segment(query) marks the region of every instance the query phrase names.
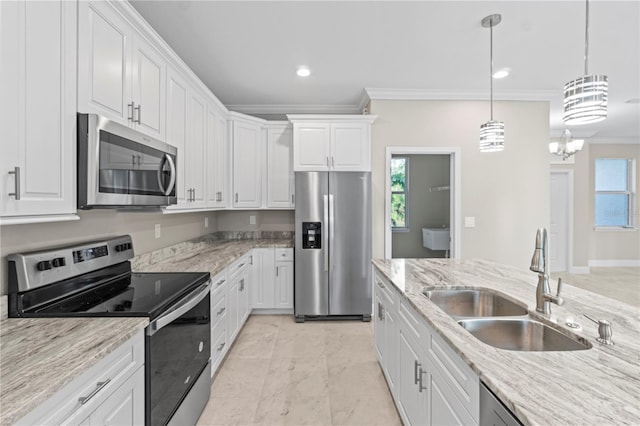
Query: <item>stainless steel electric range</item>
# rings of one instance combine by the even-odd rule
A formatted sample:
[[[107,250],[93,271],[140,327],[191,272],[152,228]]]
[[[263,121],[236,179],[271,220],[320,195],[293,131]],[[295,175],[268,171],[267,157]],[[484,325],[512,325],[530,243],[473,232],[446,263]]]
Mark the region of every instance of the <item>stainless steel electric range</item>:
[[[23,254],[8,255],[9,293],[9,317],[148,317],[150,322],[145,331],[145,416],[147,425],[195,424],[210,396],[210,273],[136,273],[131,271],[130,259],[134,256],[131,237],[127,235],[99,241],[86,242]]]

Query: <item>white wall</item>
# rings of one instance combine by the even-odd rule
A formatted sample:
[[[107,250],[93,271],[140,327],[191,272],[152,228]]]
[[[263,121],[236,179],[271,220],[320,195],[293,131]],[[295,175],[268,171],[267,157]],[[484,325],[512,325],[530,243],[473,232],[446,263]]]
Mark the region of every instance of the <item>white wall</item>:
[[[218,230],[223,231],[293,231],[295,226],[294,220],[295,215],[293,210],[264,210],[258,211],[248,210],[244,211],[218,211]],[[250,224],[251,215],[255,217],[255,224]]]
[[[6,226],[0,227],[0,295],[7,294],[8,290],[6,270],[7,254],[29,251],[71,243],[125,234],[132,235],[135,254],[141,254],[216,231],[218,226],[217,221],[217,212],[195,213],[186,213],[166,215],[159,213],[122,213],[112,210],[79,211],[80,221]],[[161,238],[155,239],[155,224],[161,224]],[[208,229],[204,227],[204,217],[209,217]]]
[[[533,251],[536,228],[549,225],[549,170],[548,151],[549,129],[549,108],[547,102],[494,102],[494,118],[505,122],[505,151],[498,153],[480,153],[478,148],[479,126],[490,118],[488,102],[468,101],[388,101],[372,100],[370,113],[379,115],[372,128],[373,242],[373,257],[384,257],[385,161],[385,146],[410,146],[461,147],[461,216],[474,216],[477,227],[461,229],[461,251],[464,258],[485,258],[528,269]]]
[[[592,261],[607,261],[613,264],[617,261],[640,263],[640,237],[638,229],[628,230],[596,230],[594,226],[595,206],[595,158],[632,158],[636,160],[636,168],[640,167],[640,140],[601,140],[593,138],[586,140],[583,150],[574,155],[575,164],[568,164],[552,165],[552,168],[574,169],[574,243],[573,267],[586,268]],[[640,198],[636,196],[635,205],[636,225],[640,225]],[[640,173],[636,173],[636,191],[640,190]]]

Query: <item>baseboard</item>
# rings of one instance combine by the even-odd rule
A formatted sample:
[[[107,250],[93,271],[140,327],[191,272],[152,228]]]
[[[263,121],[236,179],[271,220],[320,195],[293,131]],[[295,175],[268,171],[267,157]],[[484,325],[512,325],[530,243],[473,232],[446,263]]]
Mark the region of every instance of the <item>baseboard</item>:
[[[253,308],[251,314],[254,315],[293,315],[294,311],[293,309],[261,309]]]
[[[588,260],[589,267],[640,267],[640,260],[636,259],[629,259],[625,260]]]
[[[590,269],[587,265],[587,267],[581,267],[583,266],[577,267],[579,266],[573,266],[571,267],[570,267],[568,272],[571,274],[588,274],[590,273]]]

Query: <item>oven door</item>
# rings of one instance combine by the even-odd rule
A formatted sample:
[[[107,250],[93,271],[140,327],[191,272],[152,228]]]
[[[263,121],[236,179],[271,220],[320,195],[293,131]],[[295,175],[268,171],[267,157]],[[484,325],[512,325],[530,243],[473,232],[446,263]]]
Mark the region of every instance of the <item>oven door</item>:
[[[209,281],[192,292],[154,321],[147,327],[146,346],[146,425],[166,425],[207,366],[210,356],[210,294],[211,282]]]
[[[163,142],[146,136],[134,130],[95,114],[78,114],[78,206],[83,209],[99,207],[125,207],[164,206],[176,203],[176,148]]]

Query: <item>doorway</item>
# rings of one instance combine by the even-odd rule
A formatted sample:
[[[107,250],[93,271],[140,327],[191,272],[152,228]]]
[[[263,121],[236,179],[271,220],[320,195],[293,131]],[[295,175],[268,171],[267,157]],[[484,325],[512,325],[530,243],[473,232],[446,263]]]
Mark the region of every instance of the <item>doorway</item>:
[[[549,237],[550,241],[549,254],[549,267],[551,272],[567,272],[571,270],[572,262],[573,220],[573,171],[568,169],[552,169],[550,176],[550,228]]]
[[[460,257],[460,232],[460,148],[421,147],[386,147],[385,219],[385,258]]]

